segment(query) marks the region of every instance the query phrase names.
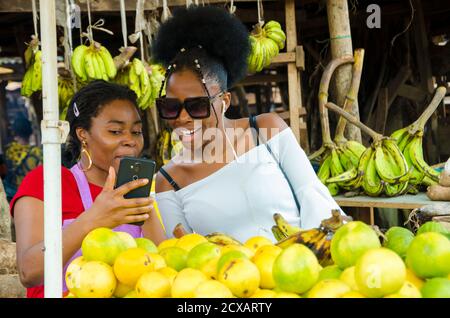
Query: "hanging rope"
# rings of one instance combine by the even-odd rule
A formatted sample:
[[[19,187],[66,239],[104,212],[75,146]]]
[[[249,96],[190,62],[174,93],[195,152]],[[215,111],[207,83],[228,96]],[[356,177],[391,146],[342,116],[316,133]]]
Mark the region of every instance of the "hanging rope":
[[[161,21],[164,22],[169,19],[171,15],[167,0],[163,0],[163,8]]]
[[[192,0],[186,0],[186,8],[187,8],[192,5]]]
[[[229,11],[230,14],[234,14],[236,10],[236,7],[234,5],[234,0],[231,0]]]
[[[87,29],[88,31],[88,37],[91,44],[95,43],[94,42],[92,30],[91,18],[90,5],[90,0],[87,0],[88,19],[88,24],[89,24]]]
[[[32,0],[32,6],[33,18],[34,32],[34,36],[37,38],[39,38],[38,33],[38,28],[37,23],[38,17],[36,5],[36,0]]]
[[[121,22],[122,32],[123,40],[124,44],[123,45],[126,49],[127,45],[127,24],[126,17],[125,2],[124,0],[120,0],[120,4]]]
[[[262,27],[264,24],[264,14],[262,2],[261,0],[257,0],[258,17],[258,24]]]
[[[412,23],[414,16],[414,10],[415,10],[413,5],[411,1],[412,0],[409,0],[409,2],[411,9],[411,13],[410,22],[409,20],[408,24],[405,29],[401,32],[395,35],[391,41],[391,47],[393,47],[394,43],[398,37],[405,33],[410,27]]]
[[[146,21],[144,16],[145,0],[137,0],[136,7],[135,28],[135,32],[129,36],[129,38],[130,42],[134,44],[138,39],[140,40],[140,44],[141,58],[144,62],[145,58],[144,45],[142,31],[146,29]]]

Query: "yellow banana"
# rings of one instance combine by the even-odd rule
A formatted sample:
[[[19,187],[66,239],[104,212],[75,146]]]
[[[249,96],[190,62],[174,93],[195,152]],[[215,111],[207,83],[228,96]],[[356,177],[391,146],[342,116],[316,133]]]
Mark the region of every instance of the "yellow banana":
[[[91,50],[86,50],[83,61],[84,63],[84,67],[88,80],[91,80],[96,79],[96,70],[94,67],[94,61]]]
[[[95,52],[94,55],[95,60],[101,75],[101,79],[108,81],[109,79],[103,60],[100,54],[101,53]]]
[[[272,226],[271,230],[274,236],[277,241],[280,241],[286,238],[288,236],[285,236],[285,235],[278,226],[274,225],[275,226]]]
[[[205,236],[206,239],[210,242],[220,245],[224,246],[227,245],[242,245],[242,243],[230,236],[223,233],[218,232],[214,232]]]
[[[297,227],[292,225],[287,222],[281,214],[277,213],[276,212],[273,216],[275,222],[277,226],[285,236],[289,236],[298,232],[301,231],[300,227]]]

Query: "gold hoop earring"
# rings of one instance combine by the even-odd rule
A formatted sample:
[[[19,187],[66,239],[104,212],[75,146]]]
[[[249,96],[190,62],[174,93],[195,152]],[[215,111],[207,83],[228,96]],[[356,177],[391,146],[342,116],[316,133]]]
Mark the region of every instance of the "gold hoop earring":
[[[79,164],[80,167],[83,172],[86,172],[91,169],[93,163],[92,160],[91,156],[87,149],[87,145],[85,141],[83,141],[82,144],[82,148],[80,153]],[[89,163],[87,168],[83,169],[81,161],[81,158],[83,153],[87,156],[88,160]]]

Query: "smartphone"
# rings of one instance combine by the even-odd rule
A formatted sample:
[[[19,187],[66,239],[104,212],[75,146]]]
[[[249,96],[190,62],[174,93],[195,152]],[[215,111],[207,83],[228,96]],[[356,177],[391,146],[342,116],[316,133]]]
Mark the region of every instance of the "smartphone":
[[[147,178],[150,181],[146,185],[135,189],[131,191],[124,195],[124,198],[128,199],[133,198],[141,198],[150,196],[151,185],[156,165],[155,161],[148,159],[128,157],[123,157],[120,161],[119,170],[117,175],[115,189],[131,181]],[[143,221],[139,222],[131,223],[129,224],[137,225],[141,226],[145,222]]]

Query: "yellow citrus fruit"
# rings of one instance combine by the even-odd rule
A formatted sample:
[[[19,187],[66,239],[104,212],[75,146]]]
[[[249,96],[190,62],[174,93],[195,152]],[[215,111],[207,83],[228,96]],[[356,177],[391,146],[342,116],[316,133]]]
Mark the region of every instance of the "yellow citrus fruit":
[[[140,276],[146,272],[153,271],[166,266],[164,260],[160,255],[148,252],[141,248],[131,248],[121,253],[117,258],[114,264],[114,272],[118,280],[122,283],[126,285],[134,287],[136,283]]]
[[[436,232],[426,232],[415,237],[408,248],[406,256],[406,263],[418,277],[423,278],[443,277],[448,275],[450,272],[450,240],[445,236]]]
[[[201,271],[194,269],[188,268],[184,268],[186,269],[181,270],[175,278],[172,285],[171,292],[173,298],[194,298],[194,292],[197,286],[201,283],[207,280],[207,278]]]
[[[438,277],[436,278],[428,279],[424,285],[421,290],[422,297],[425,298],[445,298],[449,299],[450,297],[450,280],[444,277]]]
[[[137,292],[134,290],[131,291],[124,296],[123,298],[138,298]]]
[[[407,281],[406,280],[404,284],[403,285],[400,289],[400,290],[392,294],[385,296],[385,298],[422,298],[421,292],[420,291],[416,286],[411,283]]]
[[[158,246],[158,251],[160,251],[168,247],[175,246],[178,241],[178,238],[173,238],[162,241]]]
[[[414,285],[420,290],[425,282],[414,274],[414,273],[411,269],[407,267],[406,270],[406,280]]]
[[[146,238],[136,238],[135,241],[138,247],[142,248],[148,252],[153,253],[158,253],[158,249],[156,245],[150,240]]]
[[[255,255],[252,260],[257,267],[260,273],[261,278],[260,281],[260,288],[266,289],[270,289],[275,288],[275,282],[273,278],[273,265],[275,260],[282,251],[282,248],[270,244],[270,248],[267,248]]]
[[[235,250],[231,250],[233,251],[227,251],[221,255],[217,263],[217,267],[216,271],[217,273],[222,269],[223,265],[229,261],[229,260],[234,259],[242,258],[243,259],[249,259],[246,254],[241,251]]]
[[[164,259],[168,267],[170,267],[176,270],[177,271],[179,271],[186,267],[187,260],[188,256],[188,252],[186,250],[176,246],[171,246],[160,250],[159,255],[161,255]]]
[[[87,261],[82,257],[84,256],[79,256],[72,261],[67,268],[65,276],[65,279],[66,285],[71,294],[74,289],[74,285],[75,283],[74,278],[76,277],[76,273],[81,269],[81,266]]]
[[[297,294],[302,294],[311,288],[318,280],[320,269],[317,258],[313,252],[304,245],[295,243],[282,251],[275,260],[273,267],[273,276],[276,286],[283,291],[293,292]]]
[[[272,241],[269,239],[265,237],[261,236],[256,236],[249,238],[244,244],[244,246],[248,248],[254,252],[254,253],[262,246],[270,245],[274,245]]]
[[[231,298],[234,296],[233,295],[229,289],[223,284],[217,281],[213,280],[209,280],[201,282],[194,291],[194,297],[197,298]]]
[[[355,266],[352,266],[345,269],[340,276],[339,279],[349,286],[351,290],[356,291],[358,290],[358,287],[356,283],[355,276]]]
[[[137,247],[137,244],[134,238],[129,233],[120,231],[116,231],[118,232],[115,232],[123,242],[126,248],[133,248]]]
[[[166,267],[162,268],[157,270],[157,271],[162,274],[166,276],[169,280],[172,286],[172,284],[174,279],[178,273],[177,271],[170,267]]]
[[[139,298],[165,298],[170,296],[171,289],[171,285],[170,280],[166,276],[161,273],[155,271],[153,272],[147,272],[142,275],[137,281],[135,290]]]
[[[249,297],[252,298],[276,298],[277,294],[275,291],[268,289],[258,289]]]
[[[126,247],[123,241],[118,234],[108,228],[97,228],[88,233],[82,242],[81,248],[83,257],[87,261],[101,261],[108,264],[112,266],[116,258],[120,253],[126,249]]]
[[[134,288],[121,283],[122,282],[118,282],[116,288],[114,292],[114,297],[121,298],[125,297],[130,291],[134,290]]]
[[[267,250],[271,250],[275,248],[275,249],[279,248],[278,246],[271,244],[273,245],[264,245],[258,248],[254,253],[252,258],[254,258],[259,254],[266,251]]]
[[[289,292],[279,291],[281,292],[277,292],[275,298],[300,298],[302,297],[297,294]]]
[[[201,243],[208,242],[208,240],[203,236],[199,234],[195,233],[192,233],[185,235],[178,239],[175,246],[182,248],[189,252],[190,250],[196,246]]]
[[[232,259],[223,265],[217,276],[218,280],[227,286],[235,296],[240,297],[248,297],[252,295],[258,288],[260,283],[260,274],[258,268],[250,260],[246,259]]]
[[[191,249],[188,255],[187,260],[187,267],[197,269],[201,269],[210,259],[215,259],[221,255],[221,249],[217,245],[210,242],[205,242],[198,245]]]
[[[406,269],[403,260],[394,252],[386,248],[376,248],[365,252],[357,262],[355,268],[355,279],[358,287],[358,291],[369,297],[382,297],[397,291],[403,286],[406,278]]]
[[[342,281],[335,279],[326,279],[318,282],[308,293],[308,298],[340,298],[344,294],[350,291],[350,287]]]
[[[362,294],[356,291],[351,291],[346,293],[345,293],[340,297],[343,298],[366,298]]]
[[[321,269],[319,273],[319,280],[330,279],[339,279],[342,273],[342,270],[336,265],[330,265]]]
[[[208,278],[209,279],[217,280],[217,265],[220,258],[221,257],[217,257],[207,261],[200,269]]]
[[[356,261],[367,251],[371,249],[380,247],[381,245],[377,234],[370,226],[360,221],[353,221],[347,223],[338,229],[331,240],[331,255],[334,262],[337,265],[342,269],[355,265]]]
[[[113,295],[117,282],[112,269],[108,264],[98,261],[91,261],[83,264],[80,270],[75,274],[74,289],[73,294],[78,298],[109,298]]]
[[[254,251],[245,246],[241,245],[237,245],[232,244],[224,246],[221,249],[221,254],[223,255],[231,251],[238,251],[243,252],[250,260],[254,255]]]

